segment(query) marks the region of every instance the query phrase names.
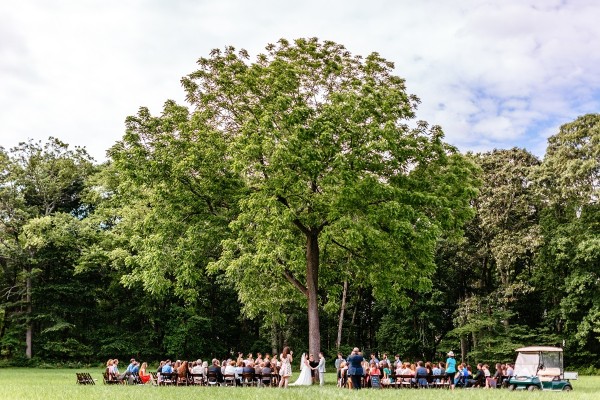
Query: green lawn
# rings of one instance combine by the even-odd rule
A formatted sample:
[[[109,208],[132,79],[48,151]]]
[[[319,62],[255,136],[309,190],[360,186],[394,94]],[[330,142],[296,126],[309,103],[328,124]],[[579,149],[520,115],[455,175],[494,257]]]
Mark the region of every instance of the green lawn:
[[[443,398],[466,400],[474,400],[534,399],[562,397],[573,399],[600,399],[600,377],[591,377],[585,376],[573,382],[574,391],[569,393],[561,392],[556,393],[544,392],[512,392],[502,389],[491,390],[481,389],[456,390],[452,392],[445,390],[430,390],[392,389],[382,390],[364,389],[359,392],[336,388],[334,374],[326,374],[327,385],[322,388],[317,386],[288,388],[286,391],[274,388],[239,388],[169,387],[102,385],[101,370],[43,369],[0,369],[0,400],[25,399],[46,399],[50,400],[83,399],[108,399],[112,400],[123,399],[217,399],[221,400],[272,399],[374,399],[431,400]],[[75,372],[90,372],[98,381],[95,386],[81,386],[76,384]]]

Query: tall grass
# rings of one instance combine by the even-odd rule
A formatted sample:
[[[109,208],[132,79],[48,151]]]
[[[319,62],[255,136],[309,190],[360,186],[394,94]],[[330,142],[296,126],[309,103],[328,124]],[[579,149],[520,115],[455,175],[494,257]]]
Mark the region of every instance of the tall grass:
[[[71,399],[108,399],[112,400],[125,399],[163,400],[168,399],[211,399],[260,400],[271,399],[316,400],[320,399],[435,400],[444,398],[466,400],[544,399],[554,396],[571,400],[595,400],[600,398],[600,377],[581,376],[579,381],[573,381],[574,391],[569,393],[529,392],[510,392],[504,389],[458,389],[454,391],[433,389],[429,390],[397,389],[387,389],[383,390],[365,389],[357,391],[336,388],[335,383],[335,375],[331,373],[326,374],[326,384],[323,388],[318,386],[306,387],[295,387],[285,390],[274,388],[168,387],[109,385],[102,385],[101,370],[7,368],[0,370],[0,400],[33,399],[62,400]],[[90,372],[94,378],[98,379],[95,386],[76,385],[75,372]]]

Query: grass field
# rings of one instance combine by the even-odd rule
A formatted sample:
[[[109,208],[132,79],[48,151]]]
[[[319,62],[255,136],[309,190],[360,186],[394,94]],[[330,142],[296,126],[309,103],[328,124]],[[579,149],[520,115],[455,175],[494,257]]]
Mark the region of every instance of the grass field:
[[[285,390],[274,388],[244,388],[170,387],[102,385],[101,370],[46,369],[6,369],[0,369],[0,400],[25,399],[46,399],[50,400],[81,399],[108,399],[112,400],[125,399],[216,399],[221,400],[232,399],[236,400],[257,399],[304,399],[308,400],[327,399],[372,399],[383,400],[392,399],[413,400],[453,399],[468,400],[487,400],[567,398],[571,400],[600,399],[600,377],[583,376],[577,381],[573,382],[574,392],[510,392],[504,389],[458,389],[452,392],[448,390],[436,390],[388,389],[384,390],[364,389],[359,392],[335,387],[335,374],[326,374],[326,387],[313,386],[309,387],[296,387]],[[98,380],[95,386],[76,385],[75,372],[89,372]]]

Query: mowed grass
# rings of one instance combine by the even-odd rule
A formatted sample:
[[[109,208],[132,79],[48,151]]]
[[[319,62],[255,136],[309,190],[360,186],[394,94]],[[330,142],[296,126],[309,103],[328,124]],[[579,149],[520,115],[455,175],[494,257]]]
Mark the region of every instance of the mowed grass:
[[[238,400],[255,399],[304,399],[308,400],[327,399],[374,399],[383,400],[392,399],[415,400],[452,399],[469,400],[544,399],[557,397],[573,400],[600,399],[600,377],[583,376],[573,382],[574,392],[510,392],[504,389],[489,390],[483,389],[432,390],[392,389],[379,390],[365,389],[357,391],[336,388],[335,383],[335,374],[331,373],[326,374],[326,384],[323,388],[318,386],[306,387],[291,387],[286,390],[274,388],[177,387],[169,387],[106,385],[102,384],[101,370],[41,369],[0,368],[0,400],[25,399],[46,399],[50,400],[81,399],[154,399],[158,400],[173,399],[217,399],[221,400],[232,399]],[[75,372],[89,372],[97,381],[95,386],[76,385]]]

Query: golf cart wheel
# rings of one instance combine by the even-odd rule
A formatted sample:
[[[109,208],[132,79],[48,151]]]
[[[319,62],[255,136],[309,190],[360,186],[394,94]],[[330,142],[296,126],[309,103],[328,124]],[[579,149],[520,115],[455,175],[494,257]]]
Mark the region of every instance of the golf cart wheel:
[[[534,391],[540,389],[535,385],[531,385],[527,387],[527,390],[530,391]]]
[[[572,386],[568,385],[564,386],[562,390],[565,391],[571,391],[573,390]]]
[[[512,384],[508,386],[508,390],[510,391],[514,391],[516,389],[516,385]]]

